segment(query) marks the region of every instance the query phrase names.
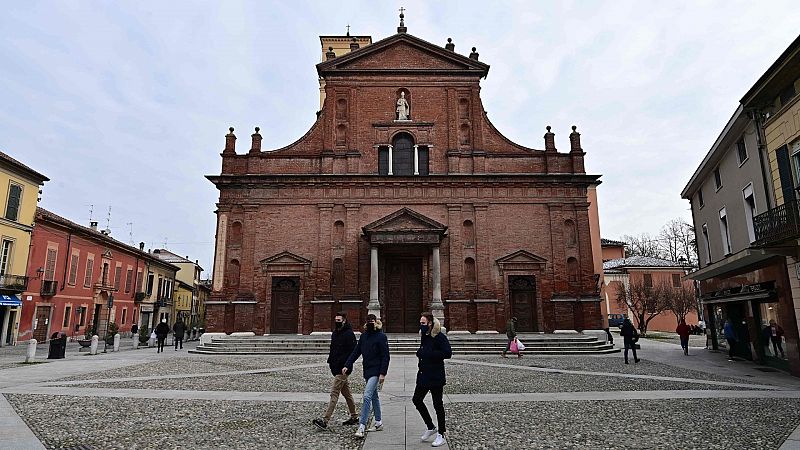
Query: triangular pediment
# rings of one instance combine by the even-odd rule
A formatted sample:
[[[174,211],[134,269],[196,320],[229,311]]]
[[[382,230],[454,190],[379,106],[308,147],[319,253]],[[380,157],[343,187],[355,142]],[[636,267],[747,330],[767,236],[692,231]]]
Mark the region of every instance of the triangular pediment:
[[[524,250],[519,250],[515,252],[500,258],[495,261],[499,264],[546,264],[547,260],[539,256]]]
[[[448,227],[430,218],[408,208],[403,208],[395,212],[369,224],[363,227],[364,234],[395,232],[415,232],[443,234]]]
[[[406,33],[399,33],[339,57],[324,62],[317,65],[318,73],[322,76],[328,73],[359,72],[406,73],[444,72],[473,73],[479,76],[486,76],[489,66],[485,64],[431,43]]]
[[[275,255],[264,259],[260,261],[262,266],[267,265],[282,265],[293,264],[310,265],[311,261],[306,259],[287,251],[284,251]]]

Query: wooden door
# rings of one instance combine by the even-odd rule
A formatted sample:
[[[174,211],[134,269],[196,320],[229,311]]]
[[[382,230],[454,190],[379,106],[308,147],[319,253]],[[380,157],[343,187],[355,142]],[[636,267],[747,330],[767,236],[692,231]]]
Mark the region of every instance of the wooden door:
[[[418,258],[399,258],[395,259],[387,259],[386,266],[386,290],[384,327],[387,332],[406,333],[412,333],[417,331],[419,327],[419,318],[422,311],[422,260]]]
[[[535,280],[534,276],[511,276],[509,280],[510,296],[512,315],[517,318],[516,330],[519,332],[530,332],[537,331],[536,299]]]
[[[38,342],[45,342],[48,337],[48,327],[50,316],[51,306],[40,306],[36,308],[36,327],[34,331],[33,336]]]
[[[274,277],[272,284],[271,315],[271,334],[296,334],[298,329],[299,289],[299,279],[287,277]]]

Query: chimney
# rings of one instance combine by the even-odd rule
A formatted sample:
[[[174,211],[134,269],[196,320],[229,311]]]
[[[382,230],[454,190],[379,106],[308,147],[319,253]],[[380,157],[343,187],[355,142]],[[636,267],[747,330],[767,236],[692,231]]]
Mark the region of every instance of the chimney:
[[[252,139],[252,145],[249,153],[253,154],[257,154],[261,152],[261,143],[262,137],[259,133],[260,129],[259,127],[255,127],[255,133],[251,135]]]
[[[229,127],[229,132],[226,136],[225,150],[224,148],[223,154],[235,154],[235,145],[236,137],[233,133],[235,128]]]
[[[333,52],[333,48],[331,45],[328,49],[328,50],[325,55],[326,55],[326,60],[331,60],[335,58],[336,56],[337,55]]]
[[[354,37],[353,36],[352,41],[350,44],[350,50],[351,52],[359,49],[359,45],[356,38]]]
[[[551,132],[551,126],[548,125],[546,128],[547,131],[544,136],[545,142],[545,151],[550,152],[558,152],[555,146],[555,142],[554,138],[555,134]]]
[[[90,228],[95,231],[97,231],[98,222],[94,221],[91,221],[90,224]]]
[[[144,242],[140,242],[139,245],[139,250],[143,252],[144,250],[145,244]]]
[[[570,140],[571,148],[570,152],[583,152],[580,141],[580,134],[576,130],[577,127],[574,124],[572,127],[572,133],[570,133]]]
[[[469,56],[469,58],[474,60],[477,61],[479,60],[479,53],[477,53],[476,48],[477,47],[472,47],[472,51]]]
[[[452,42],[452,38],[448,38],[447,40],[447,44],[445,45],[445,49],[449,51],[454,52],[454,48],[455,46]]]

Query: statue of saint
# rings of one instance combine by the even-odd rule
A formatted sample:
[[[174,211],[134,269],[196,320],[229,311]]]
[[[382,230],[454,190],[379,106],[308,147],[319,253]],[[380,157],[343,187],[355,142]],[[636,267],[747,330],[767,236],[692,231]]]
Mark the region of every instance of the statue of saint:
[[[409,120],[410,110],[410,106],[405,97],[405,93],[401,91],[400,98],[396,101],[397,107],[396,106],[397,120]]]

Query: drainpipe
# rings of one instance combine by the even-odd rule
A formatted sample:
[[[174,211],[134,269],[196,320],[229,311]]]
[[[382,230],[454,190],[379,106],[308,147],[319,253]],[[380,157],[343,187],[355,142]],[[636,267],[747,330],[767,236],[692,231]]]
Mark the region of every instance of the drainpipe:
[[[767,176],[768,172],[765,165],[766,162],[764,154],[766,151],[766,139],[764,135],[763,124],[763,119],[764,115],[758,110],[750,110],[750,117],[755,124],[756,128],[757,147],[762,178],[763,185],[768,208],[766,209],[771,209],[775,207],[773,197],[774,193],[770,192],[768,180]]]
[[[71,234],[71,230],[68,235],[67,244],[67,249],[65,253],[64,273],[63,275],[62,284],[59,290],[63,291],[65,287],[67,278],[67,272],[72,268],[67,264],[69,263],[71,246],[71,238],[72,232]]]

